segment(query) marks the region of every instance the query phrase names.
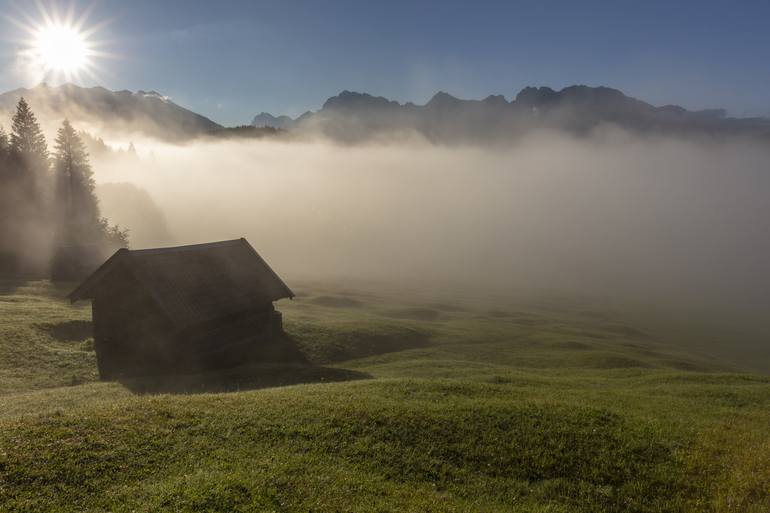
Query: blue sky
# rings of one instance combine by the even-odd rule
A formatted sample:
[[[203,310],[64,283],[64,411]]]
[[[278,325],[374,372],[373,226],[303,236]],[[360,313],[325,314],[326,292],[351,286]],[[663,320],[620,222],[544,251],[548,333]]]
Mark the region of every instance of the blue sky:
[[[226,124],[246,123],[259,111],[294,114],[320,107],[324,100],[344,89],[364,91],[402,101],[424,102],[440,89],[464,98],[480,98],[490,94],[503,94],[510,99],[525,85],[547,85],[557,89],[574,83],[611,86],[655,104],[675,103],[691,108],[724,107],[735,115],[770,114],[770,1],[547,1],[346,1],[287,1],[227,0],[196,2],[189,0],[102,0],[76,2],[77,12],[92,6],[90,23],[108,22],[92,37],[104,43],[102,49],[116,56],[100,60],[99,83],[111,89],[157,90],[185,106]],[[0,64],[0,91],[33,84],[14,70],[14,59],[24,35],[8,20],[37,15],[32,1],[0,0]],[[86,86],[98,82],[89,78],[81,81]],[[53,3],[67,7],[71,1]]]

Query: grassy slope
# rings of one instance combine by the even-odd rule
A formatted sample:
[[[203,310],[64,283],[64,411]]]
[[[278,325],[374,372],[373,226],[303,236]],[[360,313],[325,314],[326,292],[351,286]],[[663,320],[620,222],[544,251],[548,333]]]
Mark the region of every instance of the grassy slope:
[[[647,326],[630,325],[622,315],[592,304],[557,301],[533,304],[437,303],[435,298],[358,294],[315,286],[305,288],[306,296],[282,305],[289,334],[317,364],[341,367],[375,379],[247,390],[224,394],[137,395],[117,383],[95,383],[94,355],[72,321],[89,319],[88,308],[72,308],[61,301],[62,292],[45,283],[0,286],[0,511],[640,511],[769,511],[770,503],[770,378],[737,372],[721,362],[677,349],[693,345],[691,340],[672,340]],[[309,380],[335,380],[345,374],[312,371]],[[264,375],[278,371],[252,367],[242,372]],[[265,382],[246,380],[244,388],[264,386]]]

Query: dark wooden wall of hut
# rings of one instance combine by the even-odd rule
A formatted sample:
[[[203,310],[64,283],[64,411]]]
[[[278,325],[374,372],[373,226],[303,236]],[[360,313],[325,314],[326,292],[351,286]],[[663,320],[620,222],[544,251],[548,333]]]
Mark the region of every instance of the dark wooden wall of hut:
[[[158,372],[165,372],[174,361],[175,357],[173,349],[173,329],[168,320],[164,317],[151,297],[141,288],[132,283],[134,279],[128,272],[114,272],[110,278],[110,286],[102,289],[109,292],[96,295],[92,303],[95,347],[101,379],[110,379],[126,375],[152,374]]]
[[[188,327],[177,334],[177,347],[181,348],[180,361],[181,366],[191,371],[221,368],[251,362],[304,362],[306,357],[292,344],[288,344],[282,329],[282,316],[270,302],[261,307],[225,316]]]
[[[225,316],[190,326],[180,331],[176,330],[144,288],[137,285],[129,270],[110,273],[109,286],[102,287],[103,293],[97,294],[92,303],[95,349],[101,379],[114,379],[123,376],[133,376],[187,372],[197,372],[233,366],[252,361],[278,362],[303,361],[304,357],[292,346],[286,344],[283,338],[281,315],[270,302],[258,308]]]

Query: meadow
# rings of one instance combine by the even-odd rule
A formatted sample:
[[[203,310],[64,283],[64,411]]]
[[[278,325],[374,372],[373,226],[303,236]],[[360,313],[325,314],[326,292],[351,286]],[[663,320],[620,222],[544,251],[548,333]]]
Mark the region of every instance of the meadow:
[[[110,382],[98,382],[88,305],[71,305],[63,299],[71,286],[39,282],[0,282],[0,512],[157,512],[387,512],[770,512],[770,376],[747,370],[747,360],[725,358],[730,349],[703,344],[698,326],[688,329],[597,300],[542,296],[520,299],[495,299],[324,282],[291,282],[299,297],[278,303],[289,339],[305,353],[311,366],[248,365],[213,375],[161,377]]]

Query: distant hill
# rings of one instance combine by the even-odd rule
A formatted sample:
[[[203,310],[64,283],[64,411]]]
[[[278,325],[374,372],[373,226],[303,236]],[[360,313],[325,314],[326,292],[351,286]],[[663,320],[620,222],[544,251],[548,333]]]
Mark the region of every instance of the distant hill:
[[[251,125],[258,128],[271,127],[281,129],[287,129],[292,127],[295,122],[290,116],[283,115],[276,117],[264,112],[263,112],[253,118]]]
[[[426,105],[405,104],[364,93],[345,91],[327,100],[319,111],[306,113],[294,120],[285,115],[276,117],[264,112],[254,118],[254,126],[270,126],[297,131],[316,131],[336,140],[354,142],[378,137],[420,135],[434,142],[502,142],[538,129],[558,130],[578,135],[588,134],[597,127],[615,125],[633,133],[690,136],[727,136],[756,137],[770,140],[770,118],[731,118],[721,109],[692,111],[673,105],[658,107],[628,96],[616,89],[575,85],[557,91],[547,87],[526,87],[511,102],[501,95],[491,95],[481,100],[463,100],[444,92],[437,92]]]
[[[286,130],[268,124],[258,126],[250,125],[246,125],[234,127],[227,127],[214,130],[206,134],[209,138],[226,139],[256,139],[270,137],[277,137],[286,134]]]
[[[44,126],[57,126],[66,116],[77,126],[95,133],[139,134],[170,141],[187,139],[223,128],[222,126],[203,116],[177,105],[168,98],[154,91],[111,91],[102,87],[85,88],[70,84],[54,87],[43,84],[30,89],[22,88],[0,94],[0,123],[7,125],[20,97],[25,97]]]

